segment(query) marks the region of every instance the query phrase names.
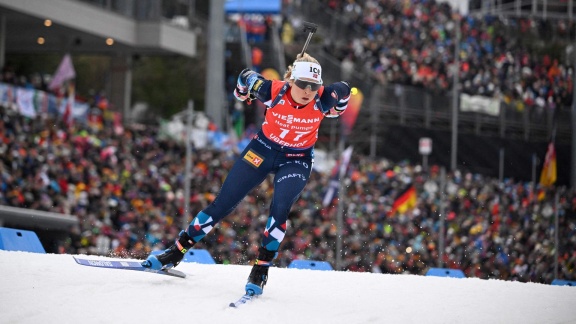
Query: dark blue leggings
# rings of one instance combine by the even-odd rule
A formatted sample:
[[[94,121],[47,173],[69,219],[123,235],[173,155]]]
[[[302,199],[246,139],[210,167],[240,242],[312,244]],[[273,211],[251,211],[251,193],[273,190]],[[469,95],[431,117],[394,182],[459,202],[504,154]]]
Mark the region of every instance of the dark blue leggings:
[[[277,251],[285,235],[287,218],[290,210],[307,183],[311,172],[313,157],[313,149],[301,151],[283,149],[262,137],[260,132],[260,137],[253,139],[239,157],[228,174],[216,199],[206,208],[197,214],[190,224],[187,230],[188,235],[196,242],[200,241],[218,222],[231,213],[240,201],[254,188],[263,182],[269,173],[274,173],[274,192],[270,207],[270,213],[263,236],[261,245],[269,251]]]

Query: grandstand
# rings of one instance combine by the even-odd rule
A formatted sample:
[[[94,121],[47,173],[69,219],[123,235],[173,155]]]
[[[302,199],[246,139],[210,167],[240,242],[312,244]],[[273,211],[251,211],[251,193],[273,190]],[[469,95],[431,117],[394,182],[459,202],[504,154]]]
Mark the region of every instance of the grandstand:
[[[318,42],[316,54],[332,64],[330,71],[340,71],[340,60],[349,55],[356,61],[354,83],[371,96],[358,117],[357,130],[370,135],[348,139],[359,149],[371,156],[404,156],[413,161],[418,161],[418,138],[440,133],[442,138],[449,138],[453,132],[453,94],[450,61],[454,55],[450,41],[456,37],[454,28],[450,30],[439,29],[437,25],[452,17],[450,6],[438,4],[417,5],[420,12],[434,14],[435,20],[406,30],[410,37],[404,41],[410,48],[406,49],[394,41],[399,27],[402,7],[396,1],[386,2],[381,10],[361,6],[370,2],[357,1],[358,11],[372,15],[369,22],[342,7],[326,15],[321,15],[322,8],[309,3],[302,12],[305,19],[324,18],[325,34],[346,36]],[[469,71],[461,74],[463,91],[471,95],[491,96],[502,99],[497,101],[499,112],[495,114],[470,111],[458,113],[458,138],[470,138],[474,147],[488,148],[486,152],[477,152],[458,146],[457,167],[497,177],[500,151],[505,151],[504,176],[527,181],[531,181],[532,155],[541,155],[553,134],[564,159],[558,166],[564,185],[570,185],[572,158],[570,152],[573,141],[571,105],[572,84],[568,75],[562,94],[553,97],[559,109],[548,109],[550,105],[535,102],[541,100],[524,90],[518,93],[519,84],[514,84],[513,79],[525,85],[532,81],[516,73],[511,75],[501,69],[512,66],[505,61],[511,59],[521,64],[520,55],[526,55],[526,49],[537,53],[550,44],[535,43],[533,38],[548,39],[562,50],[557,53],[565,72],[571,73],[573,56],[568,56],[564,50],[569,49],[575,37],[573,20],[565,19],[566,30],[562,32],[555,24],[549,28],[532,28],[531,34],[519,30],[522,19],[504,18],[497,15],[479,19],[475,10],[471,15],[461,20],[462,36],[466,41],[461,52],[467,58],[462,62]],[[450,167],[451,142],[446,143],[434,135],[434,150],[430,158]],[[398,141],[391,130],[398,128],[415,134],[412,139],[401,139],[405,145],[387,145]],[[531,65],[523,68],[530,70],[541,67],[538,56],[524,58]],[[420,37],[422,41],[412,39],[428,33],[433,36],[440,31],[444,37],[442,41]],[[444,50],[440,54],[430,51],[433,40]],[[482,44],[482,38],[491,37],[494,43],[488,47]],[[426,73],[433,73],[426,78],[442,82],[431,83],[422,78]],[[412,15],[405,24],[421,19]],[[525,147],[521,150],[511,152],[511,147]],[[512,36],[527,34],[524,40]],[[328,59],[329,53],[337,53],[333,59]],[[478,63],[485,64],[487,68],[478,67]],[[517,57],[505,58],[506,53]],[[374,30],[381,30],[381,35],[375,34]],[[482,28],[491,32],[482,34]],[[391,26],[384,29],[386,21]],[[335,80],[340,75],[330,75]],[[484,73],[481,80],[478,73]],[[542,18],[534,18],[538,23]]]
[[[340,135],[341,122],[333,119],[323,126],[318,149],[334,160],[341,140],[355,149],[345,181],[345,206],[320,205],[330,180],[327,172],[317,171],[294,208],[279,266],[287,267],[293,259],[311,259],[329,262],[339,270],[423,274],[432,266],[458,268],[471,277],[550,283],[555,278],[575,281],[576,253],[576,202],[573,190],[573,91],[574,52],[567,52],[576,32],[571,6],[560,19],[550,8],[524,6],[507,8],[522,1],[470,3],[470,15],[455,13],[447,3],[430,1],[354,1],[346,2],[288,1],[276,12],[251,12],[248,18],[229,8],[225,21],[223,80],[205,78],[210,89],[226,88],[229,101],[236,74],[244,67],[253,65],[251,54],[255,46],[264,52],[260,69],[274,69],[279,75],[302,47],[298,26],[303,21],[315,21],[320,27],[308,50],[323,64],[327,84],[346,76],[365,96],[352,135]],[[65,238],[21,217],[2,217],[0,225],[37,230],[48,253],[79,253],[139,258],[170,244],[182,225],[185,149],[178,140],[165,137],[165,129],[156,124],[119,123],[119,118],[99,106],[97,101],[88,101],[87,115],[77,116],[73,127],[63,121],[63,112],[49,105],[38,116],[23,115],[18,100],[7,95],[29,87],[3,75],[1,105],[0,205],[68,215],[76,219]],[[207,43],[218,40],[196,32],[210,30],[212,2],[160,1],[161,7],[146,8],[128,6],[132,1],[91,1],[55,0],[51,5],[11,0],[0,0],[0,11],[3,24],[2,64],[22,53],[97,53],[113,58],[106,90],[114,113],[130,115],[132,108],[130,89],[137,80],[132,79],[131,60],[137,56],[192,56],[206,67],[211,56]],[[254,248],[266,220],[270,181],[263,183],[198,247],[209,249],[218,263],[248,264],[255,256]],[[190,213],[195,214],[210,202],[225,176],[236,151],[221,140],[205,147],[194,147]],[[556,145],[557,181],[551,188],[537,185],[548,142],[553,136]],[[387,214],[406,182],[412,182],[418,194],[416,207],[392,217]],[[227,133],[236,108],[231,100],[223,105],[206,102],[205,113]],[[57,25],[46,37],[62,37],[62,43],[53,48],[23,43],[40,31],[47,16]],[[419,139],[432,138],[433,146],[426,169],[420,164]],[[455,103],[470,103],[468,111],[457,110],[457,165],[452,166]],[[343,251],[336,250],[338,236],[334,224],[339,210],[344,210]],[[259,107],[243,107],[246,130],[260,119]],[[460,82],[454,82],[453,64],[457,55],[461,61]],[[35,98],[46,96],[48,102],[57,96],[46,89],[34,89]],[[440,234],[441,209],[447,230]],[[335,262],[339,252],[345,257],[337,268]],[[116,39],[115,48],[105,44],[108,38]],[[455,42],[460,38],[461,48],[455,57]],[[223,117],[213,112],[222,105]],[[470,104],[472,98],[488,104]],[[569,2],[547,1],[550,5]]]

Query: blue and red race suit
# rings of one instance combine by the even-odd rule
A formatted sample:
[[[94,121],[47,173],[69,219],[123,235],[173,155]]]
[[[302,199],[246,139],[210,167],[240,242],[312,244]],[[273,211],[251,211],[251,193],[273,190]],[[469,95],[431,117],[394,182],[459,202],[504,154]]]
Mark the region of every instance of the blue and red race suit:
[[[268,220],[263,234],[261,246],[270,251],[277,251],[285,235],[287,218],[290,210],[304,188],[311,173],[313,162],[313,149],[318,137],[318,131],[325,112],[336,106],[343,110],[350,94],[348,85],[335,84],[320,88],[314,100],[303,106],[293,105],[294,101],[290,95],[290,88],[286,82],[261,79],[251,91],[255,98],[264,103],[267,107],[265,118],[261,129],[254,137],[240,155],[227,176],[217,197],[210,205],[196,215],[187,229],[188,235],[197,243],[221,220],[228,215],[249,192],[264,181],[269,174],[274,174],[274,192],[270,207]]]

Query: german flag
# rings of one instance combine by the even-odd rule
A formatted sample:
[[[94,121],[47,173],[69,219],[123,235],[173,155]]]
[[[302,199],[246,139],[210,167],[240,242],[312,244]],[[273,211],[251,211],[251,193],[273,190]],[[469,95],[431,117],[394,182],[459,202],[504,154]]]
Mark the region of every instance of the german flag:
[[[399,193],[392,206],[392,208],[388,214],[389,217],[394,216],[397,212],[402,214],[410,210],[416,206],[417,199],[416,188],[412,185],[410,185],[403,190],[403,191]]]
[[[557,179],[557,168],[556,153],[554,145],[554,142],[550,142],[547,150],[543,167],[540,178],[540,184],[545,187],[549,187],[555,183]]]

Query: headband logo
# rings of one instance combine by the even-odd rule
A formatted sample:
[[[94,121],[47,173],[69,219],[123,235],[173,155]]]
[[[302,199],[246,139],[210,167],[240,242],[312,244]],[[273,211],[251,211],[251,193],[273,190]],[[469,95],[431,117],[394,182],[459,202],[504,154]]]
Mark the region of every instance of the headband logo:
[[[318,68],[311,66],[310,67],[310,71],[308,72],[314,73],[314,77],[316,78],[318,74],[320,74],[321,73],[319,68]]]

